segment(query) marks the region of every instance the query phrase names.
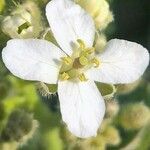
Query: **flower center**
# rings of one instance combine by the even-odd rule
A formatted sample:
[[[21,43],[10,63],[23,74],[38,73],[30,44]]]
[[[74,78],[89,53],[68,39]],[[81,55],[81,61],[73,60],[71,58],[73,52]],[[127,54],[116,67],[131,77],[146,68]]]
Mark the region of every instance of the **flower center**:
[[[68,80],[77,79],[81,81],[87,81],[87,77],[86,79],[84,72],[89,69],[93,67],[99,67],[100,63],[98,59],[95,56],[95,49],[94,47],[88,48],[90,47],[86,47],[85,43],[80,39],[77,40],[78,45],[78,49],[77,47],[73,52],[71,56],[61,58],[62,60],[62,65],[59,74],[59,79],[62,80]]]

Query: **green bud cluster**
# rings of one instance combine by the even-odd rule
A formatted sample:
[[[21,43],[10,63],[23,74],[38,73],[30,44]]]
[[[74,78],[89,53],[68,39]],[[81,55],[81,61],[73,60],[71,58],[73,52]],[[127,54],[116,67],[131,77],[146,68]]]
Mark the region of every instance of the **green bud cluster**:
[[[35,131],[35,121],[33,120],[33,116],[30,114],[22,110],[18,110],[20,109],[13,111],[10,115],[6,124],[2,131],[1,136],[1,140],[5,142],[16,142],[24,144],[27,140],[31,138],[31,132],[33,135],[33,131]]]

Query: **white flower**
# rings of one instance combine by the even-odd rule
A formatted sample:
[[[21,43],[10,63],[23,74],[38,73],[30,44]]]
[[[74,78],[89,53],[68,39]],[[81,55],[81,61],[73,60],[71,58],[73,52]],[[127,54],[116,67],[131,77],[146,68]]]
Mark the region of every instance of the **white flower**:
[[[95,54],[93,46],[95,31],[94,23],[92,19],[80,6],[69,0],[53,0],[46,6],[46,15],[55,38],[60,47],[60,48],[47,41],[36,39],[29,39],[23,40],[19,39],[15,39],[8,41],[7,45],[2,52],[2,58],[7,68],[16,76],[26,80],[41,81],[50,84],[58,84],[58,90],[61,112],[63,120],[67,125],[70,131],[77,136],[83,138],[93,136],[95,136],[104,116],[105,110],[105,106],[104,101],[94,82],[95,81],[114,84],[123,83],[129,83],[138,79],[144,72],[149,62],[149,55],[147,50],[139,44],[122,40],[114,39],[108,42],[104,52],[98,55]]]

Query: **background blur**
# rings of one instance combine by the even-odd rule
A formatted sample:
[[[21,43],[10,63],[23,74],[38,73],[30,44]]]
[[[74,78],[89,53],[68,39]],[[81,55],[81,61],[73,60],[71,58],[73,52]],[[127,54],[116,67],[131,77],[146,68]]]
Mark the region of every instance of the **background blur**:
[[[115,85],[114,87],[106,85],[97,84],[103,91],[106,104],[107,108],[106,115],[97,137],[83,140],[75,137],[67,130],[61,119],[61,115],[59,109],[59,103],[57,93],[50,95],[48,95],[41,84],[21,80],[11,74],[5,67],[0,56],[0,150],[13,150],[17,149],[22,150],[150,150],[150,69],[148,68],[141,79],[131,84],[125,85]],[[100,20],[109,11],[109,20],[105,18],[100,27],[98,24],[99,39],[95,42],[98,49],[103,49],[102,45],[105,45],[107,39],[118,38],[136,42],[139,43],[150,50],[150,2],[147,0],[108,0],[107,3],[100,3],[99,10],[105,14],[99,12]],[[44,38],[47,40],[55,42],[51,33],[47,31],[48,25],[45,15],[45,7],[49,0],[0,0],[0,52],[10,38]],[[93,11],[98,8],[98,1],[107,1],[105,0],[76,0],[80,5],[88,11],[89,6],[91,6]],[[27,19],[24,23],[22,18]],[[31,30],[28,29],[32,26]]]

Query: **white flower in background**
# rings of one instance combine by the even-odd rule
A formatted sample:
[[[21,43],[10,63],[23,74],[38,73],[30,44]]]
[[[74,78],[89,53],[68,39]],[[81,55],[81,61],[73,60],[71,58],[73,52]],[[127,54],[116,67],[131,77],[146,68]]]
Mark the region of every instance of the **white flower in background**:
[[[96,136],[97,131],[103,119],[105,111],[105,106],[104,101],[94,82],[95,81],[114,84],[123,83],[129,83],[138,79],[144,72],[149,62],[149,55],[147,50],[139,44],[122,40],[114,39],[108,42],[104,52],[96,56],[93,46],[92,48],[95,34],[95,27],[92,19],[80,6],[69,0],[53,0],[46,6],[46,14],[52,31],[60,47],[60,48],[47,41],[36,39],[29,39],[23,40],[19,39],[15,39],[8,41],[7,45],[2,52],[2,58],[7,68],[16,76],[26,80],[40,81],[49,84],[58,84],[58,92],[60,103],[61,112],[63,120],[67,125],[70,131],[78,137],[84,138],[92,136]]]

